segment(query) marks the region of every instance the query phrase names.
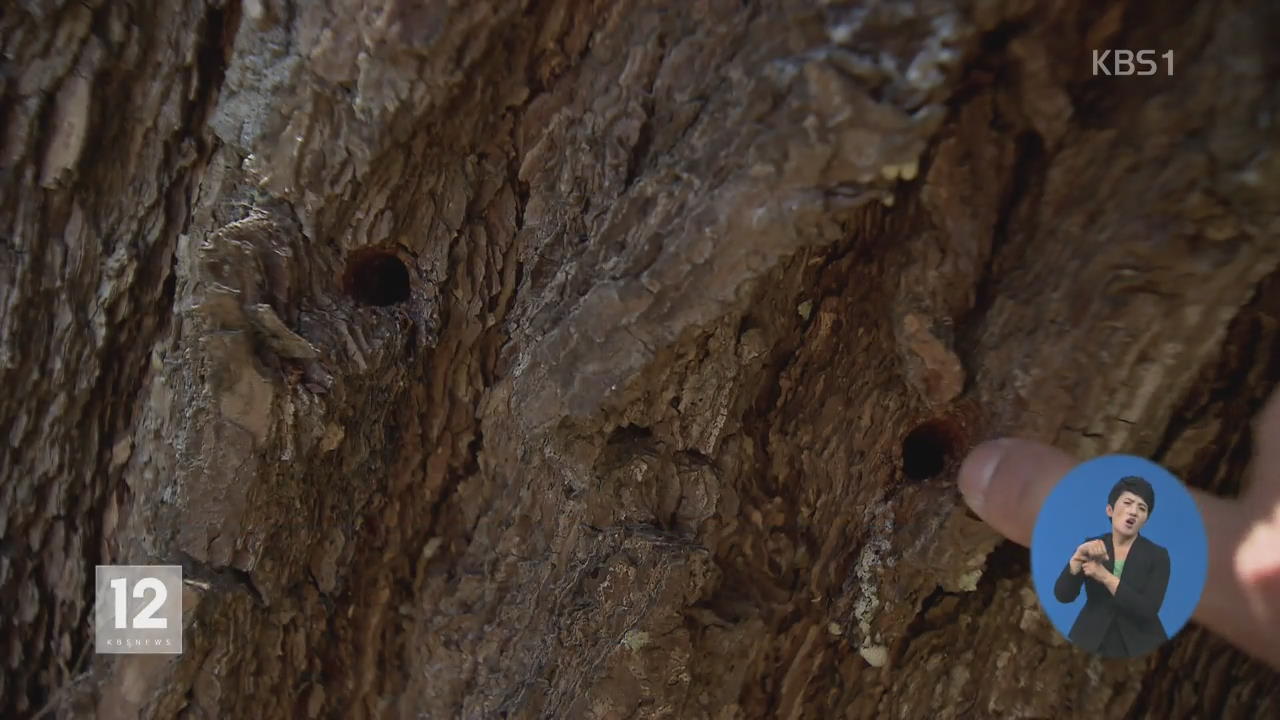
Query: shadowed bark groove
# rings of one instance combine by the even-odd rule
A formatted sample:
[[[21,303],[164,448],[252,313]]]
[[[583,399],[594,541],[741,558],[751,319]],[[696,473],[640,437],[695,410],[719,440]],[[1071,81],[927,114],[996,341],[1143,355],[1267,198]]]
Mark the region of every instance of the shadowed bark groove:
[[[1194,626],[1150,659],[1110,663],[1082,656],[1055,633],[1035,601],[1025,551],[1002,541],[965,511],[953,485],[958,459],[979,439],[1015,431],[1084,456],[1119,450],[1154,457],[1198,487],[1234,495],[1249,460],[1248,421],[1280,378],[1280,163],[1274,138],[1277,11],[1267,2],[1090,3],[575,0],[24,2],[0,16],[7,71],[0,75],[0,715],[179,717],[679,718],[1266,717],[1280,712],[1276,675]],[[185,652],[176,658],[92,654],[93,564],[183,564]],[[1093,77],[1091,48],[1172,48],[1174,76]]]

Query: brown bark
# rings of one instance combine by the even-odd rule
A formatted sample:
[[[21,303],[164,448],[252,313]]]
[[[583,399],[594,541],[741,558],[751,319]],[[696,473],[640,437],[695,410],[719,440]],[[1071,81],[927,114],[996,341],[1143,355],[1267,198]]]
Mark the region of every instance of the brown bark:
[[[954,488],[955,461],[976,439],[1009,431],[1054,442],[1082,456],[1118,450],[1151,456],[1200,487],[1234,495],[1249,459],[1248,420],[1280,376],[1280,155],[1274,134],[1277,12],[1270,2],[890,2],[861,7],[811,2],[492,0],[469,2],[226,0],[124,3],[27,1],[0,14],[6,71],[0,74],[0,388],[0,714],[117,717],[895,717],[1264,717],[1280,713],[1277,675],[1194,626],[1145,661],[1097,662],[1059,639],[1035,603],[1025,555],[966,514]],[[89,624],[95,563],[173,563],[185,566],[186,648],[182,656],[94,656]],[[1093,78],[1091,48],[1174,49],[1174,76]],[[941,472],[903,441],[914,429]]]

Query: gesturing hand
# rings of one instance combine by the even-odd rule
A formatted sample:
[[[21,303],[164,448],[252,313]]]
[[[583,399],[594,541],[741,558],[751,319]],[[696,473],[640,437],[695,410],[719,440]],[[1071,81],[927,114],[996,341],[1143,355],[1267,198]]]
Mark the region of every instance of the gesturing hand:
[[[1101,540],[1090,540],[1078,546],[1069,561],[1072,574],[1080,574],[1083,563],[1091,560],[1104,561],[1108,558],[1105,543]]]
[[[1245,651],[1280,669],[1280,392],[1276,392],[1258,418],[1254,428],[1255,453],[1244,492],[1238,500],[1220,498],[1194,489],[1190,491],[1203,517],[1209,544],[1208,579],[1194,616],[1197,621]],[[1028,546],[1041,506],[1057,482],[1078,463],[1076,459],[1058,449],[1036,442],[1014,439],[1003,439],[981,444],[963,462],[958,485],[969,506],[993,528],[1015,542]],[[1084,572],[1088,557],[1079,560],[1079,572]],[[1081,548],[1071,558],[1074,573]]]
[[[1112,574],[1101,562],[1091,560],[1083,562],[1082,571],[1085,576],[1098,581],[1102,581]]]

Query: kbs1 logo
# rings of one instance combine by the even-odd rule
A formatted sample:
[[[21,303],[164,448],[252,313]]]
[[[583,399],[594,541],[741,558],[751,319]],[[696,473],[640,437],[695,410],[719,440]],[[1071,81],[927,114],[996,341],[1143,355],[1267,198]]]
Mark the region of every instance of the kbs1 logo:
[[[1155,75],[1163,69],[1168,76],[1172,76],[1174,67],[1174,51],[1170,50],[1158,55],[1156,50],[1138,50],[1116,49],[1100,50],[1094,49],[1092,60],[1093,76],[1148,76]]]

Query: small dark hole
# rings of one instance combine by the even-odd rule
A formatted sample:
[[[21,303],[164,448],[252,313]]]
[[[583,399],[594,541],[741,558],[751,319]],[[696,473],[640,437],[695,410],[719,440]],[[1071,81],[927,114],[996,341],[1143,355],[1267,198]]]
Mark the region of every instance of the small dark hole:
[[[410,297],[410,274],[403,261],[393,253],[384,250],[368,249],[355,252],[350,256],[344,277],[345,289],[357,302],[364,305],[387,306],[407,301]]]
[[[907,478],[914,481],[924,480],[940,474],[944,469],[956,445],[956,430],[948,421],[934,420],[919,425],[906,436],[902,444],[902,454],[903,470]]]

